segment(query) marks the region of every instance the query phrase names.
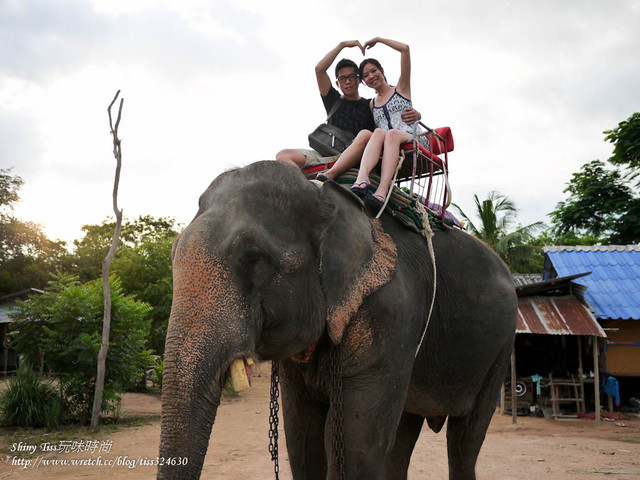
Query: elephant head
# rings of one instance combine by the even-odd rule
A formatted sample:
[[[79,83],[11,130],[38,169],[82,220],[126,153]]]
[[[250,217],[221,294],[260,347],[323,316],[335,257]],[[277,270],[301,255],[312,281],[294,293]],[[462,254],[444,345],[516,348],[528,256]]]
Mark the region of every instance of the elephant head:
[[[275,162],[258,162],[242,169],[227,172],[218,177],[201,196],[197,215],[175,242],[173,260],[174,283],[173,302],[166,341],[160,457],[187,459],[186,465],[166,465],[159,467],[158,478],[199,478],[228,368],[234,359],[245,356],[256,356],[261,359],[282,360],[298,354],[327,334],[334,343],[339,343],[349,320],[358,309],[363,299],[390,280],[394,272],[396,253],[395,245],[376,223],[363,215],[361,201],[332,181],[319,186],[306,180],[296,168]]]

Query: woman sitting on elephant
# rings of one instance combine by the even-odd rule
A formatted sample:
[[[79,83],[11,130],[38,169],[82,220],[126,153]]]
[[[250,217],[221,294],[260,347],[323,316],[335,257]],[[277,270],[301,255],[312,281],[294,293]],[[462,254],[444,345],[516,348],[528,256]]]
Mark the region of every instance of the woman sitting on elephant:
[[[365,43],[364,48],[368,49],[380,42],[401,53],[401,70],[400,77],[395,87],[389,84],[384,74],[384,70],[378,61],[372,58],[366,59],[359,66],[360,77],[367,86],[376,90],[377,95],[371,102],[374,119],[377,127],[370,139],[364,151],[357,178],[351,189],[355,193],[363,196],[369,194],[369,174],[378,163],[382,154],[381,175],[381,180],[376,191],[371,195],[374,201],[382,206],[389,190],[391,181],[398,162],[400,145],[413,140],[412,127],[402,121],[401,115],[407,109],[412,107],[410,81],[410,74],[411,66],[409,46],[403,43],[392,40],[377,37]],[[421,136],[418,141],[425,147],[429,148],[427,137]],[[342,155],[349,155],[348,148]]]

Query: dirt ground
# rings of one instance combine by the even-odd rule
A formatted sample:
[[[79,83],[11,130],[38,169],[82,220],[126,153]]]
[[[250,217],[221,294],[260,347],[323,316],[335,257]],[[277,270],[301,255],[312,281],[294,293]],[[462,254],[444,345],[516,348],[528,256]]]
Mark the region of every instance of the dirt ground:
[[[640,478],[640,418],[601,423],[596,429],[594,420],[580,419],[558,421],[531,417],[519,417],[516,425],[509,416],[495,414],[477,464],[477,476],[479,480],[510,479],[619,479]],[[0,479],[76,479],[99,478],[138,479],[155,478],[160,432],[160,397],[156,394],[124,394],[121,416],[148,416],[151,422],[142,426],[125,428],[109,435],[88,433],[85,440],[67,441],[63,439],[50,442],[54,448],[70,450],[62,453],[46,452],[42,445],[24,445],[18,437],[9,439],[15,451],[0,452]],[[236,398],[225,398],[218,412],[202,475],[202,479],[259,480],[274,478],[273,466],[268,453],[268,414],[269,379],[267,373],[254,374],[252,388]],[[414,451],[409,474],[410,480],[447,478],[446,438],[444,430],[437,436],[426,427]],[[283,434],[281,439],[280,479],[291,479]],[[30,447],[35,448],[35,452],[19,451]],[[0,430],[3,436],[12,433]]]

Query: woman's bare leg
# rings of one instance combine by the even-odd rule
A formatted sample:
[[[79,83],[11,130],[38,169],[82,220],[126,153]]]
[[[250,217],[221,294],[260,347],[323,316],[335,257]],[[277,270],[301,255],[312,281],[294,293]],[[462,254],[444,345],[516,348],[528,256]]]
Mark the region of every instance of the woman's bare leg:
[[[377,128],[373,133],[364,151],[357,178],[355,183],[363,183],[361,182],[369,183],[369,175],[373,168],[378,164],[384,143],[387,131]]]
[[[394,129],[387,132],[384,142],[384,149],[381,167],[381,181],[374,195],[386,196],[389,190],[390,184],[399,160],[399,149],[401,144],[412,140],[412,135],[406,132]]]
[[[359,164],[366,146],[373,133],[368,130],[361,130],[351,144],[339,157],[336,162],[325,174],[329,179],[334,180],[351,168],[355,167]]]

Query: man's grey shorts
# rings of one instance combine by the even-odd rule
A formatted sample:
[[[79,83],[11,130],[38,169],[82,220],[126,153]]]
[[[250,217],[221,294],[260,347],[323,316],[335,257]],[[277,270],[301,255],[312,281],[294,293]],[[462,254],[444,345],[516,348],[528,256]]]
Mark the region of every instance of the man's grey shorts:
[[[307,167],[313,164],[319,163],[322,157],[317,151],[310,149],[296,149],[304,155],[306,159],[303,168]]]

